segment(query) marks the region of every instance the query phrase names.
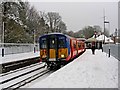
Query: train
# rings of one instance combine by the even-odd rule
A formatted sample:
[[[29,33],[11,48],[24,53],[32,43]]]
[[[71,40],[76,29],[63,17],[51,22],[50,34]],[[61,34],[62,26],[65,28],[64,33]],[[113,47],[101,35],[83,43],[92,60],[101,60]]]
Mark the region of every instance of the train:
[[[43,35],[39,37],[39,41],[40,53],[40,60],[41,62],[45,62],[47,65],[47,66],[51,68],[56,67],[60,67],[62,65],[66,64],[71,61],[76,57],[80,55],[81,53],[85,52],[85,45],[84,41],[83,41],[78,38],[74,38],[64,34],[60,33],[48,33],[50,34]]]

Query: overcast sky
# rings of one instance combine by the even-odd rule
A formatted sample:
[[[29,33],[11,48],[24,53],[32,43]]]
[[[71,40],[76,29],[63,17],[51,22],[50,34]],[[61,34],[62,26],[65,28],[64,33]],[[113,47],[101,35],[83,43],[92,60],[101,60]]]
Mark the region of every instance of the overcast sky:
[[[98,25],[102,27],[103,30],[103,9],[105,9],[106,22],[107,21],[111,22],[110,23],[110,33],[113,33],[116,27],[117,29],[118,27],[118,3],[116,2],[86,2],[88,1],[84,2],[40,2],[36,1],[34,2],[30,2],[32,6],[33,4],[38,11],[53,12],[57,12],[62,16],[62,20],[66,23],[67,27],[68,30],[77,31],[85,27],[85,26],[92,25],[92,26],[94,25]],[[106,28],[108,28],[108,26],[106,23]]]

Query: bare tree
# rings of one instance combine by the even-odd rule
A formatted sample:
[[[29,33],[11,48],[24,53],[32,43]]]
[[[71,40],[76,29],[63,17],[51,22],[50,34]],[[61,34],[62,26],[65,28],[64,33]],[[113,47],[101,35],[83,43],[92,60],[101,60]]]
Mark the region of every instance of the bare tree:
[[[66,24],[62,21],[60,21],[57,27],[56,31],[59,32],[63,32],[67,30]]]
[[[50,28],[51,32],[55,32],[58,27],[59,24],[61,20],[61,15],[60,17],[59,13],[53,12],[48,12],[47,14],[47,18],[46,16],[48,23],[48,24]]]
[[[58,14],[60,13],[54,12],[50,12],[46,13],[44,12],[40,12],[40,16],[43,20],[44,18],[45,26],[44,28],[48,29],[46,30],[47,34],[49,32],[63,32],[67,29],[66,24],[62,21],[62,17]]]

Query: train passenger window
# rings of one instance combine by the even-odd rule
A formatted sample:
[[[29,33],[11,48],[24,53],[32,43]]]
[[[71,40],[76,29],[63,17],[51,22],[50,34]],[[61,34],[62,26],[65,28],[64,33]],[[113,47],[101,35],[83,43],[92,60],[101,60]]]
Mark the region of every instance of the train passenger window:
[[[84,44],[82,46],[84,49]]]
[[[81,46],[79,42],[78,44],[78,48],[81,48]]]
[[[42,38],[44,39],[41,39],[40,48],[43,48],[41,49],[46,48],[47,48],[47,45],[46,38]]]
[[[74,49],[76,49],[76,44],[74,42],[73,47],[74,45]]]

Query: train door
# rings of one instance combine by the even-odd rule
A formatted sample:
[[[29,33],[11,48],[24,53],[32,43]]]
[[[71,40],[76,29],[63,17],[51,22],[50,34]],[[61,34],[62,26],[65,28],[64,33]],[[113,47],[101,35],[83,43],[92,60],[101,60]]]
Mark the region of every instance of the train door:
[[[49,61],[56,61],[58,57],[58,43],[57,36],[55,35],[50,35],[48,39],[48,47],[49,55],[48,53],[49,57]]]

